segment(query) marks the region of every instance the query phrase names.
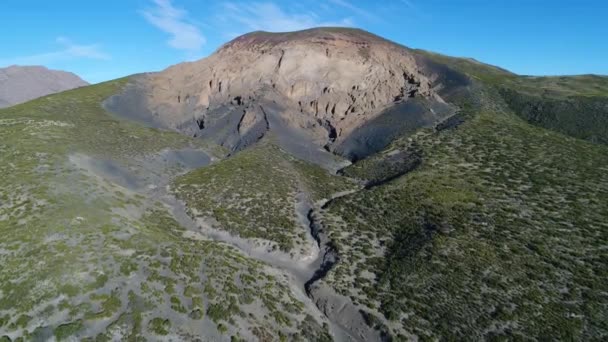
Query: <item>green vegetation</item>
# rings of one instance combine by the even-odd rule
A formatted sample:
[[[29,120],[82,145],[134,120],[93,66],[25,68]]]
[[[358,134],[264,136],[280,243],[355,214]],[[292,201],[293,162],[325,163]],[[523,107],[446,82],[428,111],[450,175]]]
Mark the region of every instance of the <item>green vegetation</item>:
[[[462,73],[466,74],[476,80],[482,81],[486,84],[497,84],[507,82],[517,78],[518,76],[504,69],[494,66],[482,63],[473,59],[467,58],[458,58],[422,50],[413,50],[418,54],[427,57],[436,62],[449,67]]]
[[[577,76],[548,76],[544,77],[532,76],[520,76],[510,80],[505,84],[508,88],[516,90],[524,94],[560,100],[571,98],[580,97],[595,98],[608,96],[608,77],[595,75],[579,75]]]
[[[494,111],[497,100],[489,92],[483,95],[480,109],[470,113],[467,122],[456,129],[439,132],[425,130],[412,137],[423,153],[423,163],[418,169],[387,184],[334,201],[324,213],[324,223],[337,246],[342,259],[328,279],[339,292],[381,314],[390,324],[395,335],[415,334],[424,339],[474,339],[554,337],[565,340],[605,339],[608,335],[606,300],[605,294],[608,290],[605,247],[608,242],[607,218],[608,214],[608,148],[531,126],[508,111]]]
[[[166,335],[169,333],[171,326],[170,320],[159,318],[158,317],[151,320],[148,327],[150,331],[151,331],[158,335]]]
[[[297,195],[301,193],[309,195],[313,201],[329,197],[333,193],[353,187],[353,184],[343,178],[331,176],[327,171],[294,158],[274,145],[270,140],[263,140],[254,146],[214,165],[194,171],[177,179],[174,185],[175,195],[187,203],[191,216],[217,220],[221,228],[245,238],[257,238],[273,241],[283,252],[291,251],[305,242],[306,230],[297,222],[296,211]]]
[[[539,87],[548,91],[540,96],[536,95],[531,95],[526,91],[515,90],[510,88],[501,88],[501,95],[513,111],[532,124],[596,143],[608,145],[608,77],[604,82],[607,86],[603,97],[582,96],[578,95],[565,98],[556,98],[547,88]]]
[[[65,324],[59,326],[55,329],[54,334],[58,341],[63,341],[67,339],[69,337],[73,335],[82,329],[82,321],[78,321],[74,322]]]
[[[0,180],[0,291],[0,332],[28,340],[51,334],[59,340],[79,339],[113,340],[117,338],[132,340],[156,339],[153,334],[193,334],[182,322],[200,321],[209,307],[234,302],[222,319],[223,327],[231,331],[259,326],[272,327],[272,336],[295,333],[293,326],[305,318],[302,305],[292,294],[285,279],[273,277],[261,263],[244,257],[236,250],[220,243],[202,239],[199,235],[180,226],[160,202],[161,198],[146,187],[162,173],[161,181],[167,183],[177,174],[186,170],[178,166],[171,169],[151,170],[149,166],[165,149],[207,148],[207,144],[176,133],[147,128],[110,116],[100,105],[103,100],[121,89],[128,80],[118,80],[50,96],[0,111],[0,171],[4,175]],[[204,283],[214,290],[214,296],[207,297],[203,289]],[[250,305],[246,308],[241,307],[241,298]],[[252,311],[265,313],[260,317],[251,315]],[[143,184],[131,187],[134,179]]]
[[[596,143],[608,144],[608,77],[595,75],[561,76],[540,77],[534,76],[519,76],[498,68],[469,59],[448,57],[423,51],[417,51],[422,54],[468,75],[474,79],[482,81],[484,85],[497,89],[502,96],[493,99],[497,105],[504,101],[515,113],[530,123],[535,125]]]
[[[244,238],[261,239],[286,252],[300,253],[308,232],[298,220],[298,204],[321,202],[334,194],[358,188],[354,182],[289,156],[267,137],[254,146],[212,166],[189,172],[182,166],[150,168],[166,149],[211,148],[205,143],[172,132],[155,130],[117,119],[104,111],[100,103],[126,85],[126,79],[60,93],[0,111],[0,334],[0,341],[52,338],[59,340],[146,340],[201,335],[199,328],[214,323],[218,332],[237,340],[247,331],[261,340],[330,341],[327,326],[320,325],[290,288],[290,279],[225,244],[206,239],[166,192],[167,185],[187,206],[190,216]],[[425,129],[342,171],[342,175],[367,181],[370,187],[334,200],[314,215],[337,250],[341,259],[324,280],[361,308],[367,325],[389,330],[398,341],[415,336],[422,340],[509,339],[608,340],[608,161],[607,78],[594,76],[558,77],[521,77],[481,63],[425,53],[433,59],[470,75],[474,81],[472,98],[462,105],[465,123],[451,130]]]
[[[419,166],[422,160],[420,150],[416,144],[404,139],[399,139],[391,144],[385,151],[378,153],[349,166],[339,172],[341,175],[364,181],[367,187],[379,185],[383,183],[399,177],[413,170]]]

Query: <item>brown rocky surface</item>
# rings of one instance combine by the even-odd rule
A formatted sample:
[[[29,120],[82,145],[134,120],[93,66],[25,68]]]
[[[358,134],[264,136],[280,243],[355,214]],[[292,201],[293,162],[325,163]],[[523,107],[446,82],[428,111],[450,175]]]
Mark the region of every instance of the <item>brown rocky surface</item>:
[[[50,70],[42,66],[10,66],[6,68],[0,68],[0,108],[6,107],[28,101],[43,96],[68,90],[79,87],[88,85],[88,83],[72,73],[58,70]]]
[[[209,57],[195,62],[178,64],[156,74],[143,75],[128,95],[113,99],[107,104],[111,110],[144,120],[156,126],[180,130],[188,134],[211,138],[231,149],[240,149],[250,144],[270,130],[280,135],[290,131],[290,141],[301,140],[300,148],[322,147],[352,159],[358,159],[385,146],[395,134],[432,124],[453,114],[455,109],[445,97],[450,87],[466,87],[466,78],[461,77],[446,83],[444,70],[437,72],[437,66],[415,51],[360,30],[321,28],[288,33],[255,32],[241,36],[226,44]],[[377,141],[376,136],[389,138]],[[301,135],[300,139],[293,139],[294,135]]]

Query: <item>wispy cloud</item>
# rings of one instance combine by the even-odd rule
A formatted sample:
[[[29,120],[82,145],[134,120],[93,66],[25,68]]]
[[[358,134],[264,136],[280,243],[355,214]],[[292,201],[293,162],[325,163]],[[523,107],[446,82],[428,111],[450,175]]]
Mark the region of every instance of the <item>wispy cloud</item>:
[[[69,55],[75,57],[80,57],[85,58],[106,60],[110,59],[110,56],[102,51],[100,45],[96,44],[90,45],[81,45],[73,43],[69,38],[63,37],[58,37],[56,40],[57,43],[63,45],[65,48],[64,52]]]
[[[352,19],[347,17],[334,21],[323,21],[318,14],[310,9],[310,11],[297,13],[285,10],[275,3],[271,2],[262,2],[244,3],[226,2],[222,4],[222,12],[217,16],[221,21],[239,24],[239,32],[231,32],[230,35],[236,35],[248,31],[261,30],[275,32],[293,31],[322,26],[353,26],[354,23]]]
[[[405,6],[409,12],[409,13],[419,17],[426,17],[426,14],[420,10],[420,9],[414,2],[414,0],[400,0],[401,3],[405,5]]]
[[[91,44],[85,45],[77,44],[65,37],[56,37],[56,43],[62,48],[55,51],[25,56],[21,56],[0,60],[0,66],[7,65],[47,65],[59,62],[63,62],[76,59],[84,59],[107,60],[111,59],[110,55],[104,52],[99,44]]]
[[[192,23],[188,20],[188,12],[173,5],[171,0],[153,0],[155,7],[144,10],[141,12],[145,19],[150,23],[171,36],[167,44],[176,49],[193,51],[201,49],[206,42],[206,39],[197,26]]]
[[[377,20],[378,18],[377,16],[370,12],[357,6],[353,5],[350,1],[346,0],[329,0],[329,2],[342,7],[354,13],[359,16],[363,17],[370,20]],[[406,1],[408,0],[403,0]]]

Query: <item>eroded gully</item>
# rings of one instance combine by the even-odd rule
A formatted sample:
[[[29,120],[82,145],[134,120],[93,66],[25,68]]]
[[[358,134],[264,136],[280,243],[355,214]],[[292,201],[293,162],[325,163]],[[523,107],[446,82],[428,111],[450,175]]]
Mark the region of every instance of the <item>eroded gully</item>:
[[[311,293],[311,289],[314,284],[325,277],[339,259],[337,252],[329,241],[321,224],[314,218],[319,210],[335,199],[352,194],[358,190],[336,193],[328,199],[314,203],[310,201],[306,193],[300,193],[296,196],[295,211],[300,226],[307,231],[307,236],[305,252],[292,255],[278,251],[273,251],[267,243],[245,239],[232,235],[228,232],[213,227],[213,223],[206,220],[194,218],[188,212],[186,205],[174,196],[170,187],[171,181],[177,176],[155,181],[155,186],[140,188],[139,192],[145,195],[149,203],[161,202],[170,211],[177,222],[191,234],[195,234],[199,238],[225,243],[236,248],[246,256],[264,263],[284,276],[297,299],[304,303],[307,310],[314,317],[320,318],[319,323],[327,322],[331,334],[335,341],[360,341],[361,339],[354,336],[348,328],[336,322],[325,312],[318,307]],[[188,169],[179,174],[183,174],[192,169]]]

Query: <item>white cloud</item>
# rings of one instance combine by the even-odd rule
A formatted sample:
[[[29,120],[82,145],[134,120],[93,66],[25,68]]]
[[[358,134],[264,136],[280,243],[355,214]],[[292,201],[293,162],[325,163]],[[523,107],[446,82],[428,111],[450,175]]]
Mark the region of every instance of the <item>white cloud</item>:
[[[313,11],[309,11],[304,13],[291,13],[284,10],[273,2],[265,2],[241,3],[227,2],[222,4],[223,10],[221,15],[219,16],[222,21],[238,23],[243,31],[252,31],[259,30],[275,32],[295,31],[314,27],[325,26],[353,26],[353,21],[349,18],[345,18],[335,21],[330,22],[321,20],[318,14]],[[235,32],[230,35],[238,34]]]
[[[64,37],[58,37],[55,42],[63,47],[61,50],[37,54],[26,56],[22,56],[0,60],[0,66],[9,65],[45,65],[77,59],[86,59],[107,60],[112,59],[110,55],[102,51],[101,46],[98,44],[80,45],[73,42],[69,39]]]
[[[69,55],[75,57],[80,57],[85,58],[106,60],[111,59],[109,55],[101,51],[100,46],[96,44],[90,45],[79,45],[74,43],[66,37],[57,37],[56,42],[64,46],[65,48],[64,52]]]
[[[373,20],[377,20],[379,18],[373,14],[368,11],[354,5],[350,2],[346,0],[329,0],[329,2],[347,9],[356,14],[367,19]]]
[[[169,34],[171,37],[168,43],[172,48],[183,50],[199,50],[206,43],[206,39],[197,26],[188,21],[188,11],[174,7],[171,0],[153,0],[156,7],[145,10],[141,12],[144,17],[147,21],[161,30]]]

